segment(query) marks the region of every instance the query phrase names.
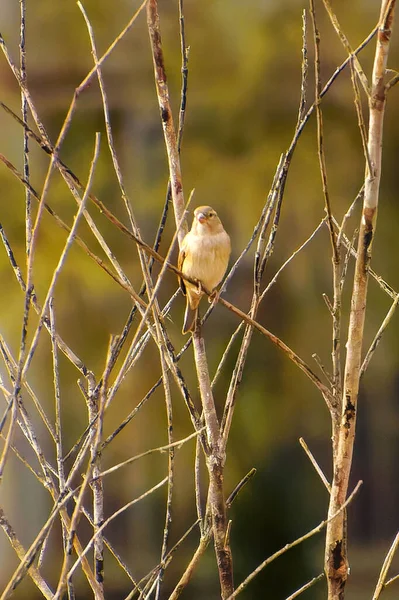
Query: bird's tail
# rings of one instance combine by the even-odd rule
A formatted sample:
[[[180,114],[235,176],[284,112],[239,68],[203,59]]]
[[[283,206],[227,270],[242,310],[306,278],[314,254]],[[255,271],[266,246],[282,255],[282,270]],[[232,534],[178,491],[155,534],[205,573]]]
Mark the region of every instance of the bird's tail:
[[[187,299],[186,308],[184,317],[184,321],[182,331],[183,335],[190,331],[194,331],[196,323],[198,316],[198,306],[193,309],[190,305],[190,303]]]

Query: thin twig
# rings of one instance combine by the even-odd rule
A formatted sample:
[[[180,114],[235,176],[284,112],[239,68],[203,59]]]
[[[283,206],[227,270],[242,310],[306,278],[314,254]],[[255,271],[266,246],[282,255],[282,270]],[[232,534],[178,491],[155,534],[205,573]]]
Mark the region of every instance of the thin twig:
[[[399,580],[399,574],[396,575],[388,580],[385,584],[385,587]]]
[[[277,271],[266,287],[263,291],[261,295],[261,299],[263,300],[264,296],[269,292],[271,288],[276,282],[281,273],[300,252],[313,240],[316,235],[320,230],[326,221],[326,217],[324,217],[313,231],[305,241],[288,257]]]
[[[319,356],[315,353],[313,354],[312,355],[312,359],[313,358],[325,377],[327,381],[331,387],[333,386],[333,382],[331,374],[328,372],[321,360]]]
[[[378,346],[384,333],[392,318],[397,307],[399,300],[399,295],[397,295],[388,312],[376,334],[374,339],[367,352],[360,369],[360,377],[362,377],[368,366],[372,357]]]
[[[288,597],[287,596],[286,600],[293,600],[303,593],[303,592],[307,590],[319,581],[325,577],[325,573],[322,573],[312,579],[301,587]]]
[[[289,550],[308,539],[322,530],[332,519],[336,518],[339,513],[344,510],[353,499],[363,482],[359,481],[353,491],[336,514],[332,515],[329,519],[323,521],[317,526],[296,540],[286,545],[278,551],[269,557],[264,561],[239,585],[231,596],[226,600],[232,600],[247,587],[247,586],[256,576],[256,575],[273,561]]]
[[[61,403],[60,380],[59,374],[58,351],[56,340],[56,331],[54,309],[54,299],[50,298],[49,309],[50,329],[53,360],[53,373],[55,404],[55,435],[56,457],[60,495],[64,494],[65,486],[65,473],[63,457],[62,428]],[[63,544],[64,556],[65,560],[66,544],[69,533],[65,527],[65,523],[61,520]],[[68,596],[71,600],[74,596],[72,581],[68,581]],[[43,543],[42,551],[45,546]]]
[[[63,250],[53,274],[39,318],[39,322],[28,352],[27,357],[22,370],[22,377],[25,378],[38,343],[39,337],[48,308],[49,303],[59,276],[62,270],[66,259],[73,242],[79,223],[80,219],[83,214],[93,180],[96,165],[98,160],[100,147],[100,134],[97,132],[93,157],[90,167],[87,185],[78,210],[75,216],[73,224]]]
[[[26,0],[20,0],[20,72],[21,80],[26,87],[27,80],[26,65]],[[31,198],[29,187],[26,187],[25,191],[26,207],[25,215],[26,237],[26,255],[29,255],[31,245],[32,227]],[[29,150],[29,138],[27,132],[23,131],[23,172],[25,181],[29,183],[30,177]],[[28,104],[22,89],[21,91],[21,118],[25,123],[28,119]]]
[[[103,260],[90,250],[86,243],[76,234],[74,240],[93,261],[101,268],[116,282],[129,293],[134,301],[145,308],[146,304],[142,298],[137,294],[127,280],[123,277],[119,277],[105,264]],[[71,191],[80,205],[80,199],[75,189],[76,186],[84,190],[84,187],[80,181],[76,180],[65,165],[60,161],[59,167],[64,177],[69,185]],[[58,225],[69,234],[71,230],[48,204],[44,202],[44,208],[55,220]],[[24,186],[28,185],[13,164],[0,153],[0,159],[11,171],[19,180]],[[84,212],[85,217],[89,222],[89,226],[96,232],[99,243],[104,248],[105,244],[86,210]],[[40,197],[33,187],[29,185],[32,197],[40,202]],[[90,193],[89,197],[93,202],[95,197]],[[117,263],[112,260],[113,257],[111,252],[111,264]],[[129,231],[124,225],[125,233]],[[33,291],[32,298],[35,297]],[[119,268],[116,268],[117,273]],[[97,203],[100,202],[96,199]]]
[[[8,520],[2,508],[0,506],[0,525],[8,538],[19,559],[22,561],[26,555],[26,551],[16,534],[15,531]],[[39,569],[33,564],[32,564],[28,571],[28,573],[32,580],[43,595],[48,600],[53,600],[53,592],[48,585],[41,574]]]
[[[197,514],[199,523],[201,537],[204,533],[204,513],[202,505],[201,496],[201,446],[198,437],[196,441],[195,456],[194,474],[195,480],[195,497]]]
[[[352,86],[354,94],[354,102],[358,120],[358,127],[360,132],[364,156],[365,156],[366,167],[370,173],[372,171],[372,166],[371,164],[367,146],[367,132],[362,109],[361,101],[360,92],[357,79],[355,74],[354,59],[350,61],[350,66]]]
[[[192,576],[198,565],[199,561],[203,555],[208,546],[211,539],[210,533],[202,536],[199,545],[184,572],[178,583],[174,589],[168,600],[177,600],[187,586]]]
[[[27,551],[20,563],[14,572],[11,578],[8,582],[0,598],[0,600],[5,600],[9,598],[28,570],[54,522],[60,512],[71,497],[74,492],[73,491],[59,498],[53,507],[45,523]],[[92,588],[95,593],[97,592],[97,584],[93,579],[88,577],[88,579]],[[82,566],[87,576],[88,573],[82,560]]]
[[[301,84],[300,99],[299,103],[297,124],[301,122],[305,116],[306,108],[307,97],[308,75],[308,59],[307,36],[307,21],[306,10],[304,9],[302,13],[302,55],[301,78]]]
[[[395,554],[399,546],[399,533],[397,533],[383,563],[379,577],[373,596],[372,600],[378,600],[385,586],[392,582],[391,580],[385,584],[389,569],[393,560]]]
[[[313,455],[309,449],[306,443],[302,437],[299,440],[299,441],[301,445],[319,476],[327,490],[330,494],[331,488],[331,487],[327,479],[324,474]]]
[[[320,35],[317,27],[314,0],[310,0],[310,10],[313,29],[315,59],[314,57],[315,79],[315,100],[317,123],[317,143],[319,164],[326,215],[326,222],[328,227],[330,239],[332,256],[333,302],[331,309],[332,323],[332,389],[337,405],[336,412],[332,414],[333,424],[333,431],[337,424],[340,411],[342,379],[341,370],[341,289],[340,285],[341,277],[341,258],[334,226],[328,184],[324,145],[324,139],[323,116],[321,106],[320,48]]]
[[[363,70],[357,57],[353,51],[349,42],[340,25],[336,16],[331,7],[329,0],[323,0],[324,6],[333,26],[343,45],[347,51],[353,63],[356,70],[357,75],[359,78],[366,93],[368,98],[370,98],[371,90],[366,76]]]
[[[154,453],[164,453],[172,449],[176,449],[179,450],[184,444],[192,439],[197,438],[200,433],[206,429],[203,426],[200,430],[196,431],[188,436],[184,438],[166,445],[151,449],[132,457],[105,470],[100,473],[99,472],[99,476],[104,477],[109,474],[113,473],[121,468],[131,464],[142,458]]]
[[[150,495],[167,483],[169,477],[164,477],[159,483],[155,485],[135,499],[129,502],[116,511],[107,519],[104,522],[98,529],[86,546],[78,558],[68,572],[67,577],[70,578],[76,570],[80,564],[82,560],[90,549],[94,542],[96,537],[102,533],[102,532],[109,524],[111,522],[121,514],[131,507]],[[56,597],[53,598],[56,600]]]
[[[177,140],[173,121],[173,117],[170,105],[169,96],[161,39],[157,0],[148,0],[147,5],[147,22],[151,45],[154,68],[154,75],[163,130],[168,159],[172,198],[178,235],[179,245],[187,232],[187,223],[184,219],[184,201],[180,162]]]
[[[237,496],[241,491],[243,488],[256,473],[256,468],[252,468],[237,485],[226,500],[226,507],[229,508],[232,504]]]

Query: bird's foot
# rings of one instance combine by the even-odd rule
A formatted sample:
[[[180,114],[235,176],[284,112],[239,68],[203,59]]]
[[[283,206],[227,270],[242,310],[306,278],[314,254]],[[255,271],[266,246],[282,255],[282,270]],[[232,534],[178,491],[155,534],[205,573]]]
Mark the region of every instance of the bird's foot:
[[[208,301],[210,304],[213,303],[215,304],[218,303],[220,296],[220,291],[218,290],[214,290],[208,297]]]

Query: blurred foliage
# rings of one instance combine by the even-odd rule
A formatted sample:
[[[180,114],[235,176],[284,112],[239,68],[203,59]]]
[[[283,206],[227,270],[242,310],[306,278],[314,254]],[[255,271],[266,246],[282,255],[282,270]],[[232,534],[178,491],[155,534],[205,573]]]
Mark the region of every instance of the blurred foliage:
[[[185,0],[186,41],[190,45],[188,106],[182,151],[183,180],[186,196],[195,187],[194,205],[209,203],[218,209],[233,241],[233,261],[248,241],[266,199],[280,155],[290,144],[297,116],[300,87],[303,1]],[[329,478],[331,470],[329,414],[314,386],[274,347],[255,332],[240,390],[228,450],[226,485],[229,490],[254,466],[259,470],[232,506],[232,545],[238,582],[267,556],[320,522],[326,513],[327,495],[297,441],[303,436]],[[349,512],[352,577],[348,599],[371,597],[384,556],[399,525],[396,462],[398,447],[398,321],[395,315],[362,383],[352,485],[360,478],[366,482]],[[143,13],[103,66],[115,142],[129,196],[144,240],[153,241],[165,198],[168,171],[155,91],[146,23]],[[54,142],[74,92],[93,64],[84,19],[73,0],[27,2],[27,80],[38,112]],[[331,349],[330,317],[321,294],[331,294],[330,246],[327,231],[323,229],[283,273],[262,304],[258,319],[310,364],[316,352],[328,369]],[[55,305],[58,331],[97,377],[102,373],[110,333],[120,333],[130,310],[130,298],[78,248],[73,247],[55,291]],[[364,162],[349,73],[344,71],[323,100],[325,145],[330,194],[334,212],[339,221],[363,184]],[[324,215],[313,115],[302,136],[290,167],[275,251],[266,269],[265,284],[285,260],[308,237]],[[99,90],[95,79],[80,98],[60,156],[84,182],[87,178],[97,130],[102,132],[101,153],[95,176],[94,192],[123,222],[128,223],[108,152]],[[398,291],[397,170],[398,143],[397,89],[391,90],[386,115],[380,213],[372,267]],[[165,489],[116,520],[108,534],[139,579],[159,561],[165,496]],[[323,569],[323,535],[298,547],[264,571],[241,597],[283,599]],[[48,510],[49,497],[13,456],[2,483],[2,502],[12,523],[23,523],[17,532],[26,546],[32,541]],[[103,455],[106,467],[166,441],[166,423],[162,392],[158,390]],[[149,457],[105,480],[106,515],[158,481],[165,471],[165,455]],[[130,372],[104,424],[107,436],[142,398],[160,374],[157,349],[149,345],[141,359],[141,369]],[[24,191],[19,183],[2,164],[0,168],[1,221],[20,266],[25,264]],[[87,0],[84,4],[93,26],[99,54],[103,53],[137,8],[138,1]],[[2,291],[0,298],[1,330],[15,357],[18,352],[24,300],[4,252],[0,252]],[[192,466],[194,455],[192,444],[178,451],[172,536],[174,543],[195,518]],[[159,1],[164,50],[175,120],[180,98],[181,65],[177,1]],[[36,293],[43,300],[67,235],[44,214],[33,271]],[[86,406],[76,385],[77,371],[60,355],[65,448],[69,448],[86,426]],[[378,20],[379,2],[337,0],[332,4],[353,48],[363,40]],[[142,279],[135,246],[91,206],[89,211],[137,290]],[[28,379],[50,415],[54,419],[50,343],[44,333]],[[212,374],[238,321],[219,306],[204,329]],[[324,83],[346,55],[319,1],[316,6],[321,36],[322,79]],[[4,111],[0,111],[0,151],[22,171],[22,131]],[[183,598],[219,597],[211,547]],[[390,305],[390,300],[371,279],[365,338],[368,347]],[[227,298],[246,311],[252,292],[252,250],[228,288]],[[53,174],[47,203],[69,224],[77,207],[59,174]],[[2,32],[14,60],[18,62],[19,2],[2,0]],[[3,56],[0,61],[1,99],[18,113],[21,95]],[[106,557],[106,598],[123,598],[129,585],[112,558]],[[40,194],[48,165],[48,157],[31,142],[31,184]],[[165,593],[176,582],[196,545],[193,534],[167,571]],[[173,388],[176,440],[192,429],[179,394]],[[215,391],[220,413],[238,349],[236,341]],[[177,300],[168,323],[176,349],[183,345],[180,330],[184,302]],[[8,542],[1,536],[2,576],[11,573],[17,562]],[[196,388],[191,351],[180,362],[194,396]],[[343,335],[345,339],[350,301],[352,270],[350,266],[344,294]],[[78,233],[100,257],[104,254],[83,222]],[[364,70],[370,75],[375,42],[360,55]],[[13,597],[34,599],[33,585],[26,579]],[[170,215],[160,251],[165,254],[173,234],[174,220]],[[390,68],[397,68],[399,41],[394,34],[390,57]],[[317,600],[326,596],[321,582],[302,597]],[[169,275],[160,294],[165,302],[177,285]],[[310,64],[308,102],[313,99],[312,43],[309,37]],[[53,575],[46,573],[55,582],[62,557],[54,556]],[[359,209],[349,223],[351,232],[357,227]],[[383,598],[396,598],[399,592],[387,589]],[[78,597],[85,598],[84,582]],[[52,452],[49,438],[44,447]]]

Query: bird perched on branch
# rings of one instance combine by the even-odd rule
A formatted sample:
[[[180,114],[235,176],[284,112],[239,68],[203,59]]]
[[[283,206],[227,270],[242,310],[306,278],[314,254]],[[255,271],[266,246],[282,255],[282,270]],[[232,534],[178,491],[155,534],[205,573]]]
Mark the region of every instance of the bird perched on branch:
[[[195,209],[191,230],[187,233],[182,242],[178,262],[178,268],[186,276],[198,282],[198,286],[179,278],[180,285],[183,293],[187,298],[182,334],[195,330],[198,314],[198,306],[204,293],[202,287],[209,292],[213,292],[224,276],[228,265],[231,249],[230,237],[226,232],[215,210],[209,206],[200,206]]]

